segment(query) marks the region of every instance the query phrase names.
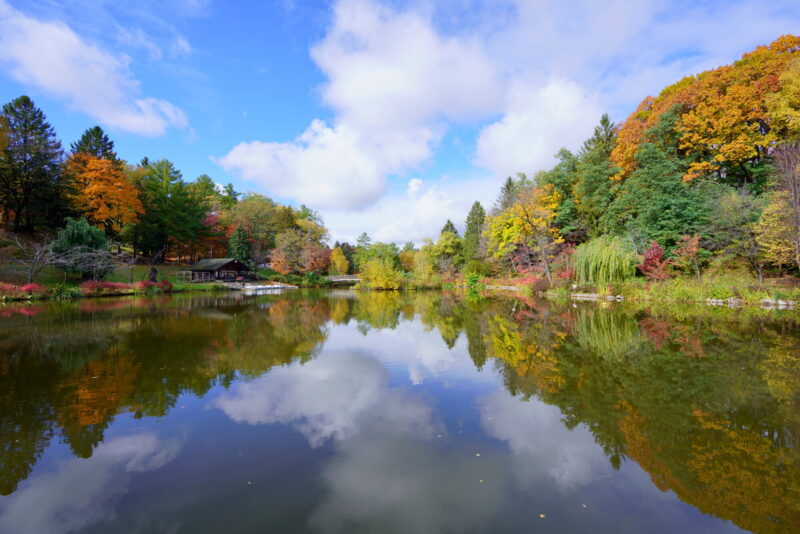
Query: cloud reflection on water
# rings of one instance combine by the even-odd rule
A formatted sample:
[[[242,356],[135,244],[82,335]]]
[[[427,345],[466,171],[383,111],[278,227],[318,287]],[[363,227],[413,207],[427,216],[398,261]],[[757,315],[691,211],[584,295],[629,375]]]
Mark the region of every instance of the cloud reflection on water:
[[[19,533],[60,534],[77,531],[97,522],[113,519],[115,515],[115,503],[127,492],[131,473],[157,470],[175,458],[181,446],[177,439],[163,440],[151,432],[114,439],[101,444],[90,459],[72,458],[57,465],[56,469],[31,478],[23,482],[14,494],[4,499],[0,505],[0,532]]]

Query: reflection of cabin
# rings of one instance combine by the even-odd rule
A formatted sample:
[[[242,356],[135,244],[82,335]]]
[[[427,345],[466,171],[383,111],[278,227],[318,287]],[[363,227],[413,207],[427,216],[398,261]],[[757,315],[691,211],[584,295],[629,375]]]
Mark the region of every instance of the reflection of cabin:
[[[244,264],[238,260],[231,258],[218,258],[216,259],[204,259],[189,267],[188,271],[182,271],[177,274],[179,281],[211,281],[220,280],[231,281],[243,277],[247,277],[251,274],[249,268]]]

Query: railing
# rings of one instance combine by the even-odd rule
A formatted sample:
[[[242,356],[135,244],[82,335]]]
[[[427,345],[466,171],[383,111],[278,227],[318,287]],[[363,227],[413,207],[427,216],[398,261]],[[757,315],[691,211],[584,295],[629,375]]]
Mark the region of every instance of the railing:
[[[360,277],[357,275],[332,275],[326,277],[331,283],[338,284],[345,284],[349,283],[354,284],[360,282]]]

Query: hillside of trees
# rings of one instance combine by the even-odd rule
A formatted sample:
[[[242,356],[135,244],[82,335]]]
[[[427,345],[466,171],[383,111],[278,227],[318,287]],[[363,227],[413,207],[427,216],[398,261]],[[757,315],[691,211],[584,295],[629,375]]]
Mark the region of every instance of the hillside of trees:
[[[170,161],[144,159],[136,165],[118,159],[112,142],[99,126],[90,129],[65,152],[43,113],[25,95],[3,106],[0,163],[0,221],[15,232],[55,231],[80,218],[102,231],[108,241],[136,255],[179,262],[230,255],[244,261],[267,263],[279,274],[360,274],[365,286],[374,288],[435,287],[462,277],[514,277],[550,285],[582,284],[607,285],[635,277],[655,281],[676,277],[697,278],[710,274],[749,272],[755,279],[799,274],[800,259],[800,37],[786,35],[745,55],[735,63],[684,78],[647,99],[621,124],[614,124],[606,114],[576,153],[562,148],[552,169],[507,178],[493,207],[475,202],[466,217],[463,236],[452,221],[446,221],[437,238],[421,245],[373,242],[365,232],[355,243],[328,243],[328,233],[319,215],[310,208],[283,206],[259,194],[239,195],[231,185],[221,188],[205,174],[188,183]]]

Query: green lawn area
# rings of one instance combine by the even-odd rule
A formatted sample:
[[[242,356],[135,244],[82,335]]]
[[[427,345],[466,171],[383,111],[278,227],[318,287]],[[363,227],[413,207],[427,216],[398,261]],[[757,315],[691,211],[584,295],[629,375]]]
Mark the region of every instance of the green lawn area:
[[[150,269],[150,265],[122,265],[106,277],[106,281],[131,283],[148,279]],[[64,272],[51,267],[46,267],[36,279],[36,283],[43,285],[66,284],[80,284],[80,279],[70,275],[65,276]],[[25,266],[17,264],[0,263],[0,281],[19,285],[27,283],[27,275]],[[174,265],[156,265],[158,272],[158,279],[162,280],[165,275],[170,282],[175,283],[174,272],[186,269],[186,266]]]

